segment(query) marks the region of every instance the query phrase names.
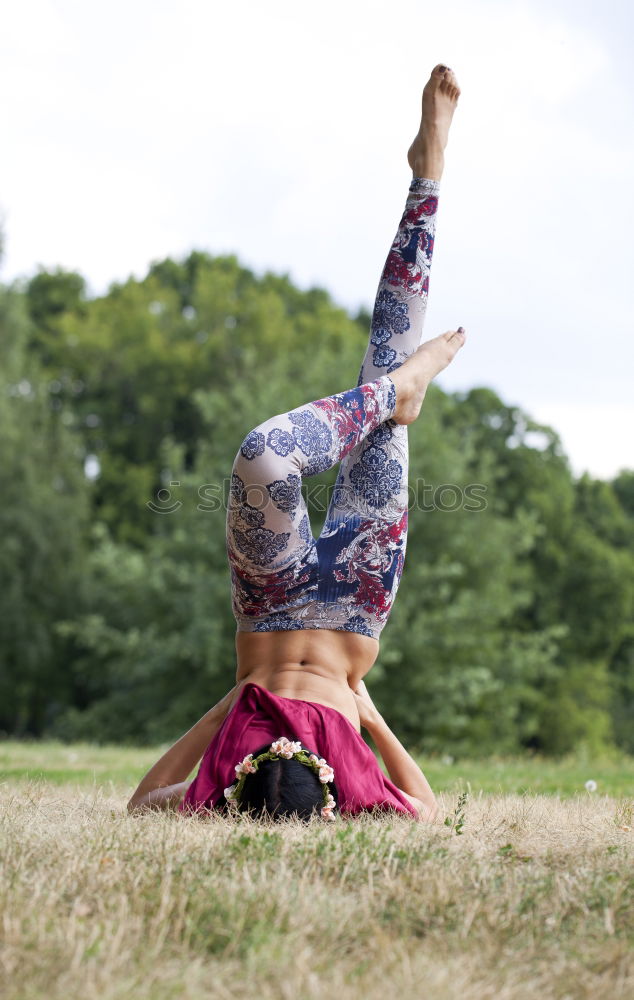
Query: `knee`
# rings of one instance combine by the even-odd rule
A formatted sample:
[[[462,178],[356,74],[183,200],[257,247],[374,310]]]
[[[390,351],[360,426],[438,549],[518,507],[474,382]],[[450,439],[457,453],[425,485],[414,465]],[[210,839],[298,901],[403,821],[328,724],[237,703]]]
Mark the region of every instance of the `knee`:
[[[235,458],[234,469],[238,474],[262,481],[270,479],[283,479],[290,473],[299,471],[298,466],[296,443],[291,432],[287,427],[288,421],[286,415],[268,419],[251,430],[242,441]]]
[[[240,445],[238,456],[248,461],[268,455],[275,461],[283,460],[296,461],[297,443],[293,434],[293,426],[290,422],[287,414],[282,414],[276,417],[272,417],[258,425],[247,434]]]
[[[272,430],[272,420],[268,420],[254,427],[245,437],[241,443],[236,456],[236,461],[241,458],[251,462],[265,453],[267,446],[267,439]]]

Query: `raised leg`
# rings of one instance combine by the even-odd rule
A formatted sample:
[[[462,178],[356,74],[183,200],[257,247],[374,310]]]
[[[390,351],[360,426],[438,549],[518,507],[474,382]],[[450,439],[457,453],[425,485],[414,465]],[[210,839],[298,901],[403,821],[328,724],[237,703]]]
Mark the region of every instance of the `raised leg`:
[[[376,378],[382,372],[392,376],[397,393],[397,406],[394,416],[367,435],[343,458],[323,530],[317,544],[320,567],[320,600],[347,604],[354,629],[376,637],[388,618],[403,569],[408,521],[408,457],[407,424],[418,415],[428,383],[451,359],[464,340],[462,331],[445,334],[421,345],[434,243],[442,154],[459,90],[452,73],[445,67],[436,67],[424,91],[421,129],[408,153],[412,170],[427,168],[431,176],[413,176],[404,212],[382,273],[372,317],[369,341],[359,374],[359,385]]]
[[[377,638],[387,618],[402,570],[407,520],[407,425],[418,415],[428,383],[449,362],[463,342],[463,333],[453,331],[420,345],[432,252],[442,152],[458,91],[450,71],[437,66],[423,92],[423,123],[408,155],[415,175],[424,166],[429,175],[414,176],[403,217],[381,278],[368,344],[357,387],[268,420],[247,435],[235,460],[227,519],[227,546],[232,578],[233,607],[239,630],[269,631],[302,628],[346,629]],[[323,471],[341,461],[342,465],[324,527],[317,542],[313,539],[300,487],[302,478]]]

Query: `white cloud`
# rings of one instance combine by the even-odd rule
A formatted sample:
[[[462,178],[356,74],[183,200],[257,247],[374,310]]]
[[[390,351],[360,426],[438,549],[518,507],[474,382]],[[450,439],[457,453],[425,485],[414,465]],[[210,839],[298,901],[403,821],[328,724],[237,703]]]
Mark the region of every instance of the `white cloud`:
[[[632,445],[632,429],[634,425],[634,403],[598,404],[589,402],[575,405],[557,404],[542,405],[533,410],[533,415],[537,421],[548,424],[557,429],[576,476],[588,471],[597,478],[612,478],[621,468],[634,468],[634,449]]]

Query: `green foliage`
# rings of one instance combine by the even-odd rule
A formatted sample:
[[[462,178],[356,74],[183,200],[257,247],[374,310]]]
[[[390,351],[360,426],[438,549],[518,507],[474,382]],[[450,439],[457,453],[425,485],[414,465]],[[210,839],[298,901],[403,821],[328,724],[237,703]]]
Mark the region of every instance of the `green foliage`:
[[[28,283],[26,289],[26,300],[28,312],[34,324],[35,344],[40,343],[39,336],[45,331],[54,331],[56,319],[66,313],[77,310],[82,312],[86,291],[85,281],[81,275],[75,272],[67,272],[59,268],[54,272],[49,272],[40,267],[39,271]]]
[[[610,711],[616,743],[628,753],[634,753],[634,625],[630,625],[625,631],[622,639],[615,651],[609,666],[610,672],[610,686],[611,696]]]
[[[351,319],[323,290],[298,291],[284,275],[256,276],[232,258],[194,252],[182,261],[155,261],[144,280],[114,284],[103,297],[88,299],[80,274],[41,271],[25,287],[1,290],[2,547],[1,566],[6,613],[0,628],[0,727],[11,733],[52,734],[67,739],[151,743],[179,735],[234,683],[235,650],[224,540],[225,495],[233,458],[246,432],[266,417],[355,384],[367,334],[368,314]],[[634,726],[634,555],[634,472],[623,470],[612,484],[573,476],[557,435],[483,386],[451,396],[432,386],[420,420],[410,430],[410,534],[403,582],[371,681],[378,702],[404,739],[419,751],[470,756],[530,749],[562,755],[578,747],[594,753],[616,744],[631,751]],[[319,532],[335,470],[304,483],[314,533]],[[89,483],[82,470],[88,455],[99,461],[99,476]]]
[[[64,667],[66,652],[51,630],[55,622],[66,615],[81,613],[86,527],[89,509],[89,486],[82,472],[80,443],[73,433],[74,415],[68,407],[54,412],[49,405],[49,379],[35,359],[29,357],[26,347],[28,329],[23,296],[9,291],[0,295],[0,495],[0,591],[2,595],[2,613],[0,617],[0,727],[17,734],[42,730],[48,722],[51,707],[73,701],[74,692]]]
[[[444,825],[448,826],[457,835],[462,835],[466,819],[466,808],[469,792],[463,791],[459,796],[456,806],[452,815],[448,815],[444,821]]]

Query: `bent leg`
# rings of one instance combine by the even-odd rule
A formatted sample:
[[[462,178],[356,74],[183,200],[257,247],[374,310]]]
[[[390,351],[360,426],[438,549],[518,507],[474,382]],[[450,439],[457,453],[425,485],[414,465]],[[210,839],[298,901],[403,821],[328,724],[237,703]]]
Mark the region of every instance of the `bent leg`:
[[[240,628],[250,629],[254,618],[282,612],[305,603],[316,593],[318,578],[318,563],[307,511],[301,492],[301,478],[322,472],[336,464],[393,414],[396,400],[395,390],[390,378],[384,375],[372,382],[308,404],[298,409],[269,419],[250,432],[244,440],[234,462],[227,516],[227,548],[232,578],[233,610]]]

